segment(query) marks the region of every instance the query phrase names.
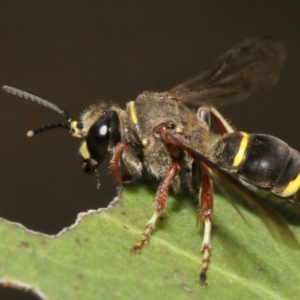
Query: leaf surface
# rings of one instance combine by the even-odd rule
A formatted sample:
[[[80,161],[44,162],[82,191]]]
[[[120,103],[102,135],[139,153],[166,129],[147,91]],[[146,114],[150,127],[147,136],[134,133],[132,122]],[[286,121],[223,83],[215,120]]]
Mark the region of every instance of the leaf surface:
[[[197,209],[197,197],[190,194],[169,195],[167,205],[167,214],[163,213],[158,221],[149,243],[140,253],[130,253],[129,247],[139,239],[146,223],[152,217],[155,188],[135,185],[125,189],[120,200],[113,202],[110,208],[80,214],[76,224],[55,236],[48,236],[30,231],[18,224],[0,220],[1,251],[0,262],[0,284],[30,289],[44,299],[211,299],[300,299],[300,279],[299,272],[300,252],[275,242],[257,217],[241,207],[242,212],[249,224],[245,223],[228,202],[219,195],[215,195],[215,202],[213,220],[211,261],[208,272],[208,286],[200,286],[197,282],[200,269],[201,255],[199,251],[201,246],[203,227],[202,222],[196,227]],[[294,226],[292,230],[300,241],[300,226]]]

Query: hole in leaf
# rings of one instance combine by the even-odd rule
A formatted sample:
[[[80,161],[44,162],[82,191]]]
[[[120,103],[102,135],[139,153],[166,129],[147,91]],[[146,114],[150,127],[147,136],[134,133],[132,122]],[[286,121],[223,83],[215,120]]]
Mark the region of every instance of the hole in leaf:
[[[35,295],[31,293],[22,291],[12,288],[4,287],[0,286],[0,299],[11,300],[34,300],[41,299]]]
[[[97,177],[86,175],[81,168],[81,160],[77,152],[79,145],[78,140],[66,136],[61,132],[55,131],[30,139],[25,136],[19,139],[20,135],[19,129],[25,126],[20,123],[15,125],[16,132],[12,129],[4,140],[8,141],[1,150],[0,157],[3,179],[0,184],[0,216],[10,221],[17,222],[32,230],[48,234],[56,234],[64,228],[74,224],[78,213],[93,209],[104,207],[115,197],[116,191],[112,177],[108,175],[108,164],[102,164],[100,168],[100,189],[97,189]],[[23,116],[21,120],[30,120],[30,116]],[[31,122],[38,124],[42,121]],[[14,139],[14,135],[19,137]]]

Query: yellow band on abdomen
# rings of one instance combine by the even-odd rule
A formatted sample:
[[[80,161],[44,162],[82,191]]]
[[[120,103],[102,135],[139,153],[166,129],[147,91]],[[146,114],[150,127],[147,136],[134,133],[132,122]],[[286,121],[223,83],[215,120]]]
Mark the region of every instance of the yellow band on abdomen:
[[[295,194],[298,190],[300,186],[300,173],[299,173],[296,178],[292,181],[291,180],[283,191],[282,190],[281,196],[283,197],[287,197]]]
[[[249,137],[246,133],[242,132],[240,132],[242,136],[242,139],[239,148],[238,152],[234,158],[233,165],[233,167],[238,167],[241,163],[244,157],[245,152],[248,144],[249,138]]]

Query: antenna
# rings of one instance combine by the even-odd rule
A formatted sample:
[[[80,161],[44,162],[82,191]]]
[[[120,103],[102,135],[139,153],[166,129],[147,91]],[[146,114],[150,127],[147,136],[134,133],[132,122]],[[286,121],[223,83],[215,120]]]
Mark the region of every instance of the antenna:
[[[63,128],[67,129],[71,132],[73,136],[78,137],[82,137],[81,133],[80,128],[77,127],[77,122],[72,120],[68,113],[53,103],[34,95],[18,89],[8,86],[3,86],[2,89],[6,92],[20,97],[25,99],[29,99],[30,100],[53,110],[57,112],[61,115],[67,120],[70,125],[63,123],[52,123],[40,126],[40,127],[34,129],[27,132],[27,136],[30,137],[48,130],[55,128]]]
[[[28,131],[27,134],[28,137],[31,137],[38,134],[49,130],[55,128],[64,128],[70,131],[72,131],[72,129],[68,124],[62,123],[52,123],[44,125],[43,125],[34,129]]]

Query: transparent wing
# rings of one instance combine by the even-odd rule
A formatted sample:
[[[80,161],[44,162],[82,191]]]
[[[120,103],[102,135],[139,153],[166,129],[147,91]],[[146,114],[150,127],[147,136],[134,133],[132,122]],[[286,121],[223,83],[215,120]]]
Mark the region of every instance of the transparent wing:
[[[245,40],[233,48],[229,50],[209,67],[197,76],[186,81],[167,92],[168,96],[178,101],[183,101],[192,104],[198,105],[203,103],[213,105],[218,107],[240,101],[254,93],[261,93],[266,91],[277,83],[286,58],[285,49],[283,43],[275,39],[269,38],[251,38]]]
[[[192,156],[194,160],[202,169],[205,172],[213,179],[214,184],[221,188],[223,184],[229,187],[233,191],[235,195],[238,195],[241,201],[251,208],[253,212],[257,215],[268,229],[275,240],[292,248],[300,250],[300,243],[289,228],[285,220],[257,194],[254,193],[243,185],[232,176],[219,168],[219,166],[212,162],[200,153],[196,151],[186,144],[180,139],[168,131],[166,131],[160,134],[166,143],[174,145],[188,152]]]

